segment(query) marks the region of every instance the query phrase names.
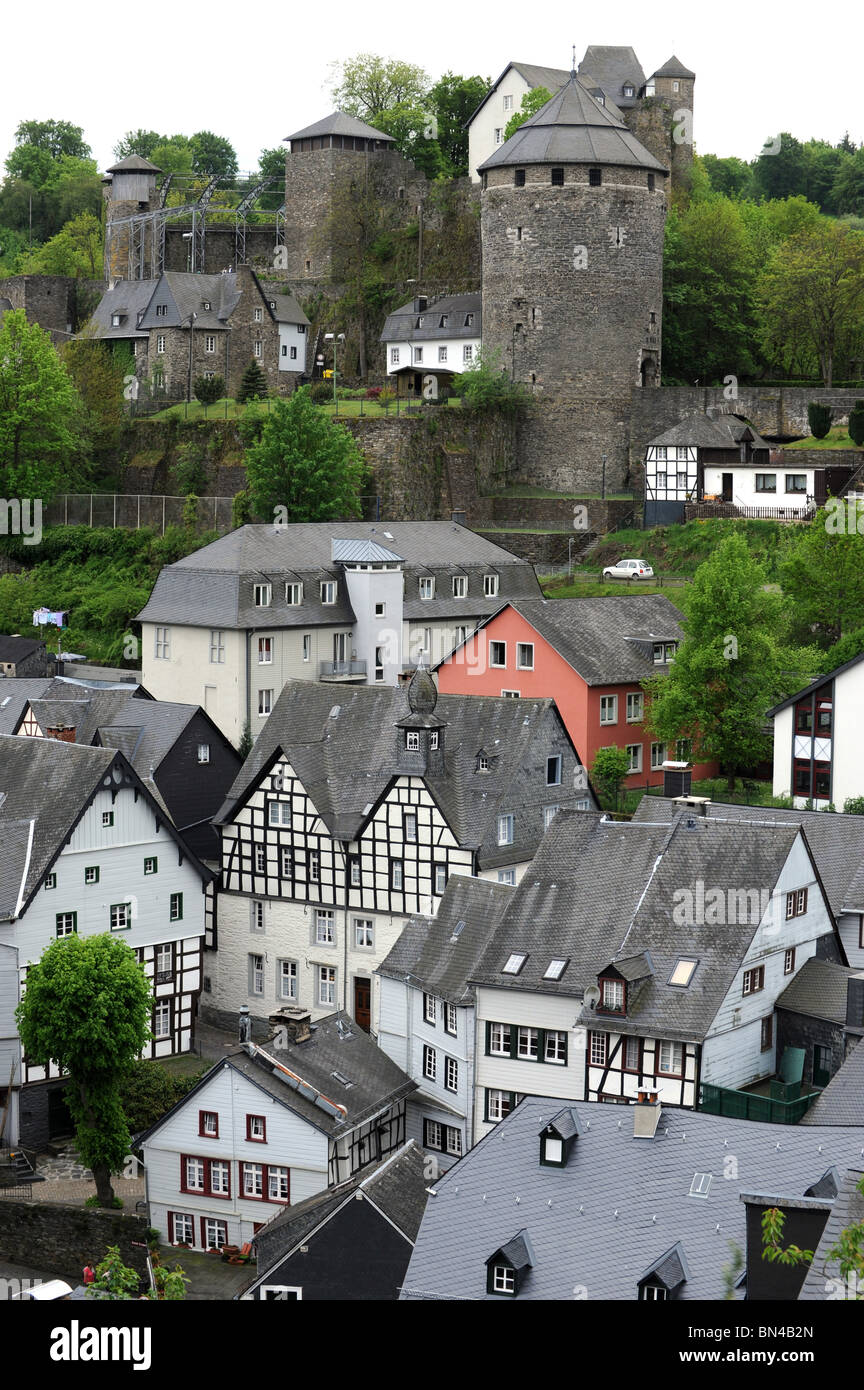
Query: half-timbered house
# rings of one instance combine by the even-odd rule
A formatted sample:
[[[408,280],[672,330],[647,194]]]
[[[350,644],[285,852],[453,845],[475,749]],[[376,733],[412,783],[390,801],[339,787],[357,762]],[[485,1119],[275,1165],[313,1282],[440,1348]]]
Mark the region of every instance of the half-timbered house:
[[[201,975],[206,893],[213,876],[180,838],[159,797],[146,785],[119,749],[93,748],[50,739],[28,741],[4,735],[0,739],[0,927],[0,1054],[4,1086],[13,1074],[6,1138],[39,1148],[57,1131],[69,1132],[61,1093],[66,1085],[57,1069],[32,1066],[22,1055],[13,1013],[25,987],[27,970],[55,939],[74,933],[86,936],[117,932],[135,950],[153,984],[152,1038],[143,1056],[164,1057],[191,1050]]]
[[[221,810],[222,876],[218,915],[218,947],[205,1010],[218,1021],[232,1018],[243,1002],[260,1021],[276,1002],[303,1005],[317,1015],[343,1007],[364,1027],[376,1027],[377,998],[373,996],[372,977],[412,916],[434,914],[450,877],[461,873],[514,884],[561,806],[594,805],[580,759],[551,700],[486,699],[472,696],[439,696],[426,669],[416,672],[408,690],[330,686],[289,682]]]
[[[778,497],[777,472],[771,470],[769,445],[742,416],[723,414],[713,418],[705,414],[696,414],[649,441],[645,462],[645,493],[646,525],[664,524],[685,519],[685,503],[712,500],[745,505],[786,503],[800,508],[807,502],[808,480],[806,473],[785,475],[785,488]],[[812,470],[809,490],[812,495]]]
[[[405,1101],[415,1085],[344,1013],[338,1011],[310,1026],[308,1012],[289,1010],[274,1022],[276,1030],[264,1044],[244,1043],[218,1062],[184,1098],[140,1137],[145,1166],[150,1223],[167,1242],[206,1251],[250,1242],[258,1230],[282,1209],[344,1183],[405,1145]]]

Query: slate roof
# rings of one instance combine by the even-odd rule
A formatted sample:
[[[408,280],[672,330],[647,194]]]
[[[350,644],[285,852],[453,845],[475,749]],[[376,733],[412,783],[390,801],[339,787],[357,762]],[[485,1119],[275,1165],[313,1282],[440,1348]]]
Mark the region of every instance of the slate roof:
[[[574,1142],[563,1170],[539,1165],[539,1131],[562,1104],[554,1098],[528,1097],[435,1184],[405,1279],[402,1298],[486,1299],[486,1260],[522,1227],[529,1235],[535,1257],[518,1296],[523,1300],[572,1300],[578,1286],[589,1300],[635,1300],[645,1271],[680,1243],[688,1275],[678,1298],[722,1300],[730,1240],[745,1249],[745,1208],[738,1195],[762,1183],[767,1192],[799,1198],[831,1162],[846,1167],[860,1162],[861,1131],[855,1127],[807,1130],[799,1126],[779,1126],[664,1108],[654,1140],[633,1138],[633,1108],[587,1104],[577,1106],[583,1132]],[[714,1175],[707,1198],[688,1196],[696,1172]],[[727,1176],[729,1153],[737,1155],[737,1176]]]
[[[10,663],[22,660],[45,645],[44,640],[0,635],[0,662]]]
[[[767,716],[772,717],[828,682],[835,679],[864,660],[864,652],[861,652],[846,662],[823,674],[817,675],[810,683],[767,711]]]
[[[108,173],[146,171],[160,173],[161,169],[150,161],[138,154],[131,154],[105,171]]]
[[[52,677],[0,677],[0,734],[12,734],[17,727],[23,711],[31,700],[40,698],[52,684]]]
[[[372,541],[403,555],[406,593],[402,616],[411,619],[425,614],[432,618],[483,616],[500,608],[502,597],[539,595],[539,584],[530,564],[454,522],[344,522],[299,524],[280,527],[247,524],[162,570],[138,621],[230,629],[352,624],[355,619],[344,582],[340,582],[336,605],[321,605],[319,581],[341,575],[331,556],[333,539]],[[445,592],[431,601],[419,599],[418,576],[453,573],[468,575],[468,595],[454,600],[450,584],[435,586]],[[267,609],[254,606],[254,584],[269,580],[273,582],[272,604]],[[283,582],[304,582],[303,604],[292,606],[285,603]],[[482,576],[493,572],[499,574],[499,597],[486,598]]]
[[[701,882],[726,894],[754,886],[771,891],[800,830],[796,827],[744,827],[682,816],[671,826],[613,822],[593,813],[560,811],[506,906],[474,978],[475,983],[505,989],[580,997],[602,970],[620,960],[625,978],[631,978],[625,1017],[584,1010],[579,1023],[602,1030],[694,1040],[705,1037],[753,939],[767,903],[760,900],[723,914],[733,919],[722,926],[700,921],[695,907]],[[699,961],[686,989],[667,983],[681,956]],[[681,921],[681,890],[693,893],[694,921]],[[528,956],[518,975],[504,973],[503,966],[512,952]],[[558,980],[543,978],[553,958],[570,962]]]
[[[236,273],[204,274],[166,271],[154,289],[139,326],[146,331],[152,328],[188,328],[191,315],[195,315],[194,331],[226,331],[232,314],[240,302],[241,294]],[[167,315],[156,318],[154,301],[156,289],[166,286],[170,293]],[[267,313],[272,314],[269,297],[262,290],[261,302]]]
[[[745,419],[736,415],[723,414],[713,418],[702,412],[689,417],[649,441],[649,446],[662,445],[694,445],[701,448],[728,449],[736,446],[745,434],[752,436],[753,449],[769,450],[770,446]]]
[[[589,45],[577,70],[579,78],[586,86],[591,85],[588,80],[589,76],[599,85],[605,95],[610,98],[620,107],[625,108],[635,105],[646,80],[642,67],[632,47]],[[633,97],[624,96],[625,83],[634,86]]]
[[[812,1017],[824,1019],[842,1026],[846,1020],[847,984],[849,977],[859,972],[854,969],[813,957],[804,962],[793,979],[776,1001],[775,1007]]]
[[[667,169],[631,133],[621,120],[600,104],[577,78],[571,75],[566,85],[537,112],[525,122],[478,167],[480,171],[516,165],[557,164],[583,164],[633,167],[666,173]]]
[[[837,916],[846,911],[864,911],[864,818],[804,810],[748,806],[709,802],[703,807],[708,819],[781,825],[802,825],[832,911]],[[633,817],[634,822],[669,823],[681,809],[672,799],[645,795],[640,802]]]
[[[816,1126],[853,1124],[864,1127],[864,1041],[859,1041],[849,1053],[823,1092],[818,1097],[801,1120],[802,1125]]]
[[[325,135],[343,135],[381,141],[393,144],[393,137],[359,119],[337,110],[326,117],[284,138],[291,141]]]
[[[481,337],[482,323],[482,296],[478,292],[451,296],[445,296],[429,303],[425,309],[418,310],[412,300],[388,314],[379,341],[384,342],[422,342],[431,340],[473,338]],[[465,326],[465,316],[473,313],[473,324]],[[442,316],[447,316],[448,322],[443,328],[440,323]],[[417,326],[418,319],[422,320],[422,326]]]
[[[492,96],[499,88],[503,80],[512,69],[520,74],[531,89],[543,86],[553,95],[569,80],[570,74],[569,70],[560,69],[514,61],[508,64],[477,106],[465,124],[467,128]]]
[[[267,294],[267,298],[277,322],[282,323],[309,325],[309,320],[293,295],[277,294]]]
[[[861,1300],[861,1280],[850,1276],[847,1284],[836,1260],[828,1261],[829,1252],[837,1245],[842,1233],[850,1227],[864,1222],[864,1198],[860,1186],[864,1177],[859,1156],[857,1163],[849,1167],[845,1173],[822,1235],[806,1274],[799,1296],[799,1301],[838,1300],[841,1286],[846,1299]]]
[[[409,713],[405,689],[376,686],[341,687],[297,681],[287,682],[214,822],[225,823],[282,749],[333,837],[350,842],[359,834],[375,804],[398,775],[420,775],[397,760],[396,722]],[[424,780],[460,845],[476,849],[493,833],[499,806],[515,810],[512,790],[515,778],[528,759],[549,718],[560,720],[552,700],[439,694],[435,722],[445,724],[443,772],[425,772]],[[510,862],[531,858],[543,834],[543,797],[550,791],[564,793],[564,788],[548,789],[538,783],[535,807],[523,797],[516,825],[516,840],[496,862]],[[476,774],[477,753],[484,748],[490,756],[488,773]],[[497,851],[488,853],[483,864],[495,864]]]
[[[506,606],[519,613],[590,686],[638,682],[667,669],[666,665],[654,664],[651,652],[654,641],[684,641],[683,615],[665,596],[636,594],[628,597],[579,598],[552,600],[541,598],[513,598]]]
[[[108,339],[147,338],[147,330],[138,326],[138,316],[144,313],[156,288],[156,282],[152,280],[127,281],[121,279],[104,293],[92,315],[90,325],[96,332],[98,337]],[[115,312],[123,315],[123,320],[118,327],[112,326],[112,316]]]
[[[681,77],[695,80],[695,73],[685,67],[674,54],[669,60],[656,70],[653,76]]]
[[[397,942],[379,967],[377,973],[395,979],[406,979],[414,987],[421,988],[456,1006],[472,1002],[472,992],[467,983],[473,976],[500,915],[514,891],[513,887],[460,875],[452,875],[448,882],[435,917],[413,917],[406,924]]]

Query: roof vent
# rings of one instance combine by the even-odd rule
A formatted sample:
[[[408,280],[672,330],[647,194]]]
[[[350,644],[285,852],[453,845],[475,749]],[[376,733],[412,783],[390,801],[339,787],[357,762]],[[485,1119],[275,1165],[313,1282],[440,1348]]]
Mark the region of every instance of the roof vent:
[[[637,1101],[633,1108],[634,1114],[634,1121],[633,1138],[654,1139],[661,1114],[661,1107],[658,1088],[646,1086],[640,1086],[637,1093]]]
[[[456,923],[450,939],[451,944],[457,942],[465,926],[465,920],[461,920]]]

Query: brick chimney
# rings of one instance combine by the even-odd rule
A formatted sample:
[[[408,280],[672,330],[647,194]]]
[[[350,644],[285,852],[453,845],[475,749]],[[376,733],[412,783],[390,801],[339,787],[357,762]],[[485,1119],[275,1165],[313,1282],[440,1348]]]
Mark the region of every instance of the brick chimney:
[[[61,722],[56,725],[47,727],[44,734],[47,738],[74,744],[76,740],[76,726],[67,726]]]
[[[268,1016],[268,1020],[274,1033],[277,1048],[284,1048],[291,1044],[303,1043],[311,1037],[311,1012],[307,1009],[286,1005]]]
[[[637,1094],[636,1103],[633,1108],[634,1114],[634,1123],[633,1134],[634,1138],[654,1139],[661,1113],[661,1106],[659,1098],[659,1089],[640,1084]]]
[[[688,763],[666,760],[662,765],[664,777],[664,797],[669,798],[689,796],[691,788],[692,776],[692,768]]]

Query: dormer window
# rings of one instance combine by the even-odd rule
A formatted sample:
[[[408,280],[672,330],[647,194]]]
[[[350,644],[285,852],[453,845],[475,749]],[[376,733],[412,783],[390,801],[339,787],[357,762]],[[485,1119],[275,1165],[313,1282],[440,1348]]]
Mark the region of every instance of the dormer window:
[[[624,87],[624,96],[629,98],[634,96],[634,87],[627,83]]]
[[[434,577],[421,577],[419,580],[419,596],[421,600],[430,600],[434,598],[435,590],[435,582]]]
[[[302,582],[296,583],[290,582],[286,582],[285,587],[285,601],[287,606],[298,606],[302,603],[303,593],[303,587]]]
[[[577,1114],[574,1108],[566,1107],[558,1112],[540,1132],[540,1166],[565,1167],[571,1150],[581,1131]]]
[[[679,1242],[659,1257],[643,1274],[637,1285],[639,1301],[664,1301],[677,1298],[683,1284],[687,1282],[689,1272],[682,1245]]]
[[[448,324],[449,316],[447,315],[441,315],[439,322],[439,327],[446,328]]]
[[[476,771],[479,772],[484,773],[489,771],[489,759],[487,755],[481,752],[477,755],[476,766]]]
[[[625,989],[624,980],[607,978],[600,981],[601,993],[601,999],[599,1007],[605,1012],[621,1014],[625,1013]]]
[[[465,598],[467,594],[468,581],[466,575],[458,575],[452,577],[452,590],[454,598]]]
[[[510,1265],[492,1265],[491,1274],[491,1285],[489,1292],[499,1294],[515,1296],[516,1290],[515,1272]]]
[[[113,327],[119,327],[122,321],[122,315],[119,313],[113,313],[111,322]]]
[[[272,588],[268,582],[267,584],[256,584],[254,587],[254,603],[256,607],[270,607]]]
[[[420,751],[420,736],[419,731],[407,730],[405,738],[406,738],[405,745],[407,751]]]
[[[333,580],[329,581],[322,581],[320,585],[320,600],[323,605],[335,605],[337,598],[337,581]]]
[[[474,313],[468,313],[465,315],[464,326],[467,327],[472,327],[474,323]]]
[[[499,576],[495,573],[489,573],[484,575],[484,596],[488,598],[498,596]]]
[[[205,311],[211,311],[211,301],[204,300],[202,306]]]
[[[487,1293],[507,1297],[516,1297],[533,1266],[534,1256],[526,1229],[522,1230],[503,1246],[492,1254],[486,1262],[487,1272]]]
[[[416,318],[415,327],[418,329],[422,328],[423,324],[423,320],[422,316]]]

